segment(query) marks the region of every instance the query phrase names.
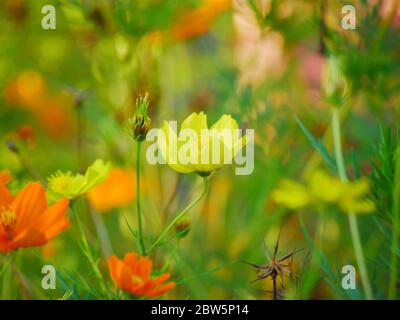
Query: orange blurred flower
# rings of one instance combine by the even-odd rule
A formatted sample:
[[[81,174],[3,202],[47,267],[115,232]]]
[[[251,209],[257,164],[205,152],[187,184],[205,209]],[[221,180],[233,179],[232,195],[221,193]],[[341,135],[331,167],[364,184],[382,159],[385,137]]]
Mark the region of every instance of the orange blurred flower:
[[[136,179],[136,174],[134,170],[119,168],[112,168],[106,180],[94,188],[89,191],[88,196],[89,200],[95,209],[100,212],[104,212],[114,208],[126,205],[134,201],[136,193],[136,187],[135,183]]]
[[[115,284],[122,290],[136,296],[142,296],[152,298],[158,297],[176,286],[175,282],[169,282],[165,284],[165,282],[170,278],[171,274],[167,273],[162,274],[154,278],[151,278],[152,266],[152,261],[147,257],[141,257],[134,253],[129,253],[125,255],[124,260],[120,260],[114,255],[109,258],[108,263],[111,277]]]
[[[185,40],[185,39],[198,36],[207,32],[212,26],[217,17],[223,12],[231,8],[232,2],[231,0],[204,0],[201,6],[195,9],[189,11],[182,14],[178,21],[173,27],[171,31],[172,37],[177,40]]]
[[[5,89],[5,101],[11,106],[22,108],[33,113],[41,123],[42,127],[54,138],[58,138],[63,139],[69,136],[72,125],[72,120],[70,114],[67,109],[71,102],[62,94],[51,94],[48,89],[45,81],[39,72],[32,70],[26,70],[18,75],[8,83]]]
[[[3,183],[3,185],[7,185],[12,180],[12,176],[10,172],[11,171],[5,170],[0,170],[0,187]],[[0,200],[1,202],[1,197]]]
[[[34,129],[30,126],[26,125],[23,125],[17,130],[17,134],[20,139],[23,140],[30,140],[35,138],[35,134]]]
[[[35,142],[36,138],[36,134],[34,128],[28,125],[23,125],[17,129],[15,133],[16,138],[28,144],[29,145],[33,145]]]
[[[7,102],[11,105],[25,108],[29,110],[33,111],[39,108],[40,103],[45,94],[46,90],[46,85],[40,73],[36,71],[32,70],[28,70],[21,73],[14,79],[8,84],[5,90],[5,97]]]
[[[66,211],[69,203],[68,199],[63,199],[48,208],[45,194],[45,190],[39,182],[30,183],[14,197],[4,185],[0,183],[0,252],[6,252],[20,248],[39,246],[43,246],[50,240],[58,235],[69,226],[69,221],[66,215]]]
[[[47,97],[42,100],[41,109],[36,113],[37,117],[40,121],[42,126],[51,137],[61,139],[66,139],[70,134],[72,126],[72,120],[70,114],[66,109],[67,105],[66,99],[61,95],[54,97]]]
[[[176,22],[168,33],[158,32],[149,33],[148,39],[152,42],[157,42],[165,38],[171,37],[175,40],[182,41],[190,38],[199,36],[209,31],[219,15],[225,11],[230,9],[232,5],[232,0],[203,0],[201,5],[197,8],[189,10],[186,10],[178,17]]]

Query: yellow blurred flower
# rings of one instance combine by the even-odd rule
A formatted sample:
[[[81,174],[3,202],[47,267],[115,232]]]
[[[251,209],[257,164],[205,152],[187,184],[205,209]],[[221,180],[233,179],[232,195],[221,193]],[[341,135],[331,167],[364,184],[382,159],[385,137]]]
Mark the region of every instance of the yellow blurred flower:
[[[272,196],[275,202],[282,204],[291,209],[296,209],[301,208],[309,204],[312,200],[310,195],[306,187],[301,184],[291,180],[287,179],[282,179],[278,188],[273,191]]]
[[[239,128],[237,122],[229,115],[224,115],[209,129],[207,123],[207,115],[203,112],[190,114],[183,122],[178,136],[176,131],[170,124],[170,122],[164,121],[164,125],[158,136],[158,143],[161,154],[171,168],[181,173],[188,173],[195,172],[201,175],[205,176],[209,174],[214,170],[219,169],[228,163],[232,163],[234,157],[246,143],[246,136],[239,137]]]
[[[114,168],[110,170],[107,179],[89,191],[88,196],[90,202],[97,211],[104,212],[114,208],[127,205],[135,200],[136,191],[136,187],[135,183],[136,179],[136,174],[134,170],[119,168]]]
[[[331,176],[323,170],[316,170],[306,179],[306,183],[302,184],[288,179],[283,179],[279,184],[278,188],[272,192],[272,197],[275,202],[283,205],[291,209],[299,209],[309,205],[331,204],[335,204],[347,213],[369,213],[375,210],[374,202],[366,198],[369,191],[369,183],[365,177],[353,182],[349,181],[343,183],[339,178]]]
[[[74,199],[84,194],[105,180],[110,170],[110,164],[105,162],[98,158],[86,171],[85,175],[79,174],[74,175],[70,172],[63,172],[59,171],[48,178],[48,185],[49,189],[47,193],[47,196],[50,201],[56,201],[64,197],[68,199]]]
[[[340,198],[339,205],[345,212],[360,213],[367,213],[371,212],[375,210],[375,206],[372,200],[364,199],[365,195],[369,193],[370,187],[367,179],[363,177],[359,180],[354,182],[348,182],[344,184],[344,189],[342,194]]]
[[[308,185],[309,191],[312,197],[322,202],[332,203],[337,201],[341,196],[343,192],[343,183],[338,178],[330,176],[325,171],[319,170],[315,170],[310,176],[308,180]]]

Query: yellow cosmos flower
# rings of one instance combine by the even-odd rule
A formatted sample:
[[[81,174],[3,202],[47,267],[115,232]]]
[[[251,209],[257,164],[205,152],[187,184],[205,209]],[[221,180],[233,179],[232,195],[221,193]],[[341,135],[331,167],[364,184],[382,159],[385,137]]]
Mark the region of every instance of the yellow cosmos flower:
[[[365,195],[369,193],[370,187],[367,179],[363,177],[359,180],[351,183],[345,183],[345,187],[340,199],[339,205],[345,212],[360,213],[367,213],[371,212],[375,210],[375,206],[372,200],[368,199],[365,199]]]
[[[74,175],[70,172],[63,172],[59,171],[48,178],[48,185],[49,189],[47,193],[47,196],[50,201],[56,201],[62,198],[74,199],[88,192],[88,191],[102,182],[107,178],[111,165],[98,158],[86,171],[85,175],[79,174]]]
[[[272,192],[272,197],[274,201],[291,209],[300,209],[308,205],[335,204],[347,213],[369,213],[375,210],[374,203],[370,200],[365,198],[369,191],[369,186],[368,181],[365,177],[353,182],[344,182],[337,178],[331,176],[322,170],[315,170],[306,180],[304,185],[288,179],[284,179],[280,182],[279,187]]]
[[[321,202],[332,203],[337,201],[341,196],[343,192],[343,188],[344,186],[342,181],[336,177],[332,177],[322,170],[315,170],[310,176],[308,180],[308,187],[311,197],[316,199]]]
[[[198,113],[193,113],[184,120],[181,126],[179,134],[177,134],[177,129],[172,126],[170,122],[165,121],[163,127],[158,136],[158,143],[161,154],[171,168],[181,173],[188,173],[195,172],[203,176],[207,176],[213,171],[221,168],[226,164],[231,164],[234,158],[247,142],[247,136],[240,137],[240,131],[237,122],[229,115],[224,115],[210,128],[208,128],[207,119],[207,115],[203,112]]]
[[[296,209],[304,207],[310,203],[312,199],[306,187],[301,184],[291,180],[287,179],[280,180],[280,187],[273,191],[272,196],[275,202],[282,204],[291,209]]]

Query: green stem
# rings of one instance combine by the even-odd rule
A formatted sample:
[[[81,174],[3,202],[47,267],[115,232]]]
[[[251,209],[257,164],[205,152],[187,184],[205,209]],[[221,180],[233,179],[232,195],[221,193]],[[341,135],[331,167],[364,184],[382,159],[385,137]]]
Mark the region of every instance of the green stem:
[[[316,228],[315,233],[315,243],[317,248],[321,251],[323,251],[324,235],[325,220],[323,214],[322,214],[318,216]],[[323,210],[320,211],[323,212]]]
[[[361,243],[358,225],[356,217],[353,212],[348,212],[348,218],[352,240],[358,266],[360,273],[362,284],[363,285],[366,298],[369,300],[373,299],[373,297],[366,266]],[[338,107],[332,107],[332,120],[333,140],[336,162],[340,179],[344,182],[348,180],[345,168],[343,156],[342,151],[341,141],[340,124],[340,115]]]
[[[11,269],[17,284],[18,285],[20,289],[20,293],[21,297],[23,300],[27,300],[31,299],[30,289],[25,277],[22,273],[18,268],[16,261],[18,259],[14,259],[11,263]],[[18,254],[17,252],[16,255]]]
[[[108,257],[112,255],[112,247],[109,235],[103,219],[103,217],[101,213],[95,211],[90,205],[89,210],[98,236],[100,241],[100,245],[103,258],[107,259]]]
[[[163,240],[170,230],[175,224],[178,221],[193,207],[205,196],[208,190],[208,177],[203,177],[203,183],[204,181],[203,189],[202,193],[195,199],[177,215],[168,225],[164,230],[157,240],[153,243],[148,252],[150,252],[159,245],[159,243]]]
[[[0,300],[12,299],[11,291],[12,283],[11,285],[12,275],[12,270],[11,266],[13,262],[14,258],[15,255],[12,253],[8,253],[4,258],[4,260],[7,259],[7,261],[4,261],[4,265],[3,266],[0,270],[0,277],[2,284],[0,294]],[[3,260],[0,261],[3,263]]]
[[[93,255],[81,223],[79,216],[73,208],[73,206],[71,203],[71,211],[72,211],[77,222],[78,227],[81,237],[82,244],[84,253],[89,262],[98,281],[101,289],[104,295],[106,296],[108,295],[106,286],[105,286],[103,277],[100,271],[97,260]]]
[[[141,206],[140,197],[140,159],[141,141],[138,141],[137,146],[136,168],[136,200],[137,214],[138,232],[139,242],[141,253],[142,256],[146,256],[146,251],[143,237],[142,218]]]
[[[399,249],[400,222],[399,218],[399,210],[400,182],[400,147],[398,147],[396,151],[396,158],[393,195],[392,196],[393,200],[392,217],[392,232],[391,255],[391,268],[389,282],[388,298],[392,300],[396,299],[396,294],[398,267],[398,260],[397,256]]]

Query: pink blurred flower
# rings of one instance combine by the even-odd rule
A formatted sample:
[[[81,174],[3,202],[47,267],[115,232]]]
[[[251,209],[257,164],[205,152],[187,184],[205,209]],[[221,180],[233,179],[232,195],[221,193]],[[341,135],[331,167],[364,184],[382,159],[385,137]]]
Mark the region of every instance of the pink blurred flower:
[[[298,48],[297,52],[299,59],[299,70],[300,76],[304,79],[306,83],[308,88],[308,92],[311,100],[317,102],[321,100],[321,89],[322,75],[325,62],[325,58],[321,54],[317,52],[311,51],[305,48]]]
[[[246,0],[234,0],[234,23],[237,35],[237,39],[235,47],[235,57],[240,76],[239,83],[239,88],[248,85],[258,85],[264,80],[268,74],[276,74],[282,71],[285,65],[284,52],[284,37],[278,32],[274,31],[270,31],[261,27],[258,22],[255,13],[249,5]],[[270,4],[270,0],[256,0],[256,3],[262,15],[268,14]]]

